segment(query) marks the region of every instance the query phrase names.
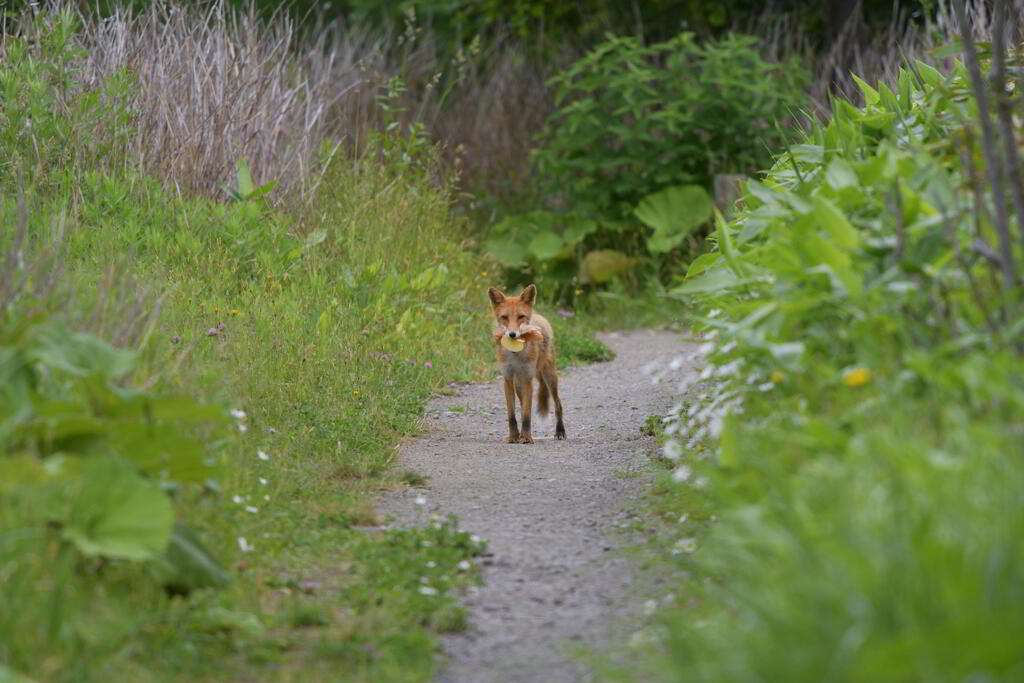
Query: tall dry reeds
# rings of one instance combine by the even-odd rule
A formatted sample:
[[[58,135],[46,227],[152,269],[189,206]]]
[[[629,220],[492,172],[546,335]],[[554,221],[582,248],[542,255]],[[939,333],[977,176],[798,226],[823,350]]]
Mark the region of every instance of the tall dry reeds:
[[[827,117],[831,112],[830,97],[837,96],[856,102],[860,101],[861,93],[851,75],[856,75],[868,83],[883,82],[891,85],[896,82],[900,67],[909,59],[935,64],[950,58],[936,58],[929,53],[935,49],[958,40],[961,33],[961,22],[950,0],[937,0],[933,13],[927,16],[913,16],[895,3],[892,18],[886,26],[869,28],[852,21],[823,51],[815,47],[816,40],[802,27],[798,16],[774,11],[770,7],[750,25],[739,28],[743,31],[759,37],[765,57],[776,61],[797,55],[811,67],[810,109],[820,116]],[[979,1],[966,4],[965,19],[975,39],[981,41],[991,40],[995,23],[988,3]],[[1016,43],[1024,37],[1024,0],[1010,0],[1008,19]]]
[[[138,15],[120,9],[103,21],[83,16],[82,41],[87,52],[91,78],[98,86],[121,69],[130,69],[138,80],[130,106],[136,117],[135,137],[129,151],[142,168],[188,192],[215,193],[220,185],[229,182],[238,159],[246,159],[258,183],[276,180],[284,186],[308,187],[316,159],[327,140],[339,142],[355,133],[364,109],[345,100],[365,95],[365,76],[379,51],[364,33],[350,32],[342,36],[327,32],[301,50],[296,48],[296,26],[285,14],[265,23],[253,12],[239,12],[222,0],[206,6],[157,3]]]
[[[336,22],[303,32],[285,12],[268,21],[252,9],[243,12],[224,0],[201,4],[157,1],[140,13],[121,9],[100,20],[69,0],[54,0],[35,11],[44,24],[62,11],[76,12],[80,28],[77,38],[85,53],[81,77],[87,88],[103,91],[117,73],[129,72],[136,83],[124,105],[134,114],[134,130],[127,146],[128,160],[182,192],[218,196],[222,185],[231,184],[237,160],[245,158],[258,184],[276,180],[281,188],[305,193],[318,184],[323,155],[359,153],[375,131],[391,123],[423,122],[430,137],[441,145],[443,157],[461,172],[464,186],[505,193],[525,174],[530,146],[551,106],[543,69],[508,41],[488,51],[468,51],[453,63],[443,62],[431,36],[418,29],[370,32]],[[389,113],[378,106],[378,99],[389,94],[394,97]],[[28,15],[19,24],[29,26]]]

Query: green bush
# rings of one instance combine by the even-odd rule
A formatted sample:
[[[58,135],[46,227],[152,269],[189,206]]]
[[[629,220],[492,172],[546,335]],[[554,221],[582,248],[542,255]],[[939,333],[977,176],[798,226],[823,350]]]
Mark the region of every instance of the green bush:
[[[84,85],[78,77],[88,56],[74,43],[79,21],[73,12],[66,9],[51,15],[40,13],[34,20],[21,26],[22,35],[4,35],[4,67],[0,72],[0,147],[4,152],[0,165],[0,186],[15,187],[18,183],[37,182],[44,178],[70,180],[83,163],[98,166],[111,163],[123,148],[132,126],[132,113],[121,102],[122,96],[129,92],[133,83],[132,73],[121,70],[100,87]]]
[[[786,139],[777,122],[787,119],[803,101],[803,70],[797,63],[771,64],[758,57],[753,37],[734,36],[698,45],[691,33],[683,33],[671,40],[647,46],[634,37],[611,37],[551,80],[558,108],[552,116],[535,156],[539,181],[547,188],[553,188],[576,213],[606,220],[627,220],[642,198],[668,186],[690,184],[709,188],[716,173],[752,173],[768,164],[769,152]]]
[[[784,123],[803,100],[804,71],[798,63],[773,64],[760,59],[752,37],[733,36],[699,45],[689,32],[649,47],[634,37],[611,37],[549,82],[555,91],[557,110],[552,114],[535,155],[537,196],[545,198],[551,209],[506,218],[491,229],[490,249],[507,267],[527,263],[565,277],[578,277],[585,282],[603,283],[621,274],[635,262],[622,260],[593,274],[585,263],[586,254],[597,249],[616,250],[629,258],[666,255],[710,217],[708,192],[717,173],[750,173],[768,164],[768,148],[777,148],[786,136]]]
[[[920,63],[901,72],[896,88],[863,86],[865,107],[836,102],[833,119],[779,158],[762,183],[750,181],[744,212],[729,224],[718,217],[714,251],[695,260],[674,292],[702,309],[693,324],[704,336],[709,365],[666,422],[665,456],[675,469],[662,485],[661,507],[681,522],[671,536],[674,562],[696,579],[686,583],[687,607],[677,600],[652,631],[650,680],[737,681],[1019,680],[1024,673],[1024,586],[1020,572],[1024,515],[1018,502],[1024,481],[1020,439],[1024,424],[1024,365],[1018,344],[1023,326],[1020,283],[1006,280],[987,254],[1000,238],[997,222],[984,216],[997,191],[977,183],[976,159],[983,159],[978,109],[965,68],[958,63],[949,76]],[[1010,251],[1019,273],[1024,255],[1016,246]]]

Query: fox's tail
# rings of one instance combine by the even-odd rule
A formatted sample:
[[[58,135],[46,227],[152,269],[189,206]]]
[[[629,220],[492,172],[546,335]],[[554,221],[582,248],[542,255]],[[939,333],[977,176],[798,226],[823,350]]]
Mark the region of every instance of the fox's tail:
[[[549,391],[546,382],[541,378],[537,395],[537,411],[541,417],[546,417],[549,411]]]

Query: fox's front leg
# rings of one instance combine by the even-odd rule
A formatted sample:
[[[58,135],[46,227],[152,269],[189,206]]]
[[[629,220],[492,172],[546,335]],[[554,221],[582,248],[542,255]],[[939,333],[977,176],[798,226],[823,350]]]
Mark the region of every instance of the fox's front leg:
[[[504,379],[504,391],[506,400],[509,432],[508,443],[518,443],[520,438],[519,428],[517,424],[515,412],[516,406],[516,389],[512,378],[507,375]]]
[[[531,377],[518,377],[515,386],[515,390],[519,397],[522,408],[522,414],[521,429],[517,443],[528,444],[533,444],[531,429],[532,399],[533,389],[533,381]]]

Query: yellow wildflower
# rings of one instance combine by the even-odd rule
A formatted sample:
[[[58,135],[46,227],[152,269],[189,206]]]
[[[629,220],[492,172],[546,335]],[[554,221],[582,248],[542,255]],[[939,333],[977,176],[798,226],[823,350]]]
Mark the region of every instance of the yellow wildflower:
[[[845,371],[842,378],[844,384],[849,387],[856,387],[861,386],[871,381],[872,377],[872,373],[869,369],[862,367],[857,367]]]
[[[777,384],[783,382],[787,376],[784,373],[778,370],[776,370],[771,373],[770,380],[772,383]]]
[[[576,289],[574,294],[578,296],[583,294],[583,290],[581,289]]]
[[[217,313],[221,312],[220,311],[220,308],[216,306],[212,307],[212,312]]]
[[[237,315],[241,312],[240,309],[234,308],[228,310],[228,314],[233,315]]]

